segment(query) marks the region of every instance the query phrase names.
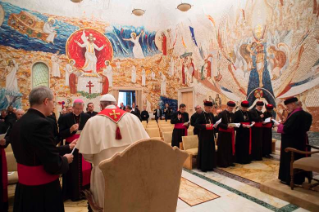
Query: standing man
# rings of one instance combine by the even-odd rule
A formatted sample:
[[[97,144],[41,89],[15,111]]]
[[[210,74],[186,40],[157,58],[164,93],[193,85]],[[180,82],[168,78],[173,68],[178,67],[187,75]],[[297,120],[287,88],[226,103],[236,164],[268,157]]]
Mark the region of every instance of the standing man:
[[[59,154],[58,149],[55,145],[51,131],[51,125],[45,117],[50,115],[54,106],[53,101],[53,94],[51,90],[44,86],[34,88],[30,93],[29,102],[31,107],[25,115],[14,125],[10,135],[10,140],[12,147],[18,166],[18,171],[19,181],[16,188],[14,206],[14,211],[19,212],[25,212],[29,211],[38,212],[48,211],[57,212],[64,212],[64,207],[59,179],[59,175],[67,172],[69,168],[68,164],[72,162],[73,158],[72,154],[67,154],[62,157]]]
[[[248,111],[249,106],[249,102],[247,101],[242,101],[241,104],[241,109],[235,112],[234,118],[234,122],[237,123],[241,123],[240,127],[236,129],[236,162],[242,164],[248,164],[251,162],[251,158],[252,136],[252,130],[250,126],[252,122],[250,115]]]
[[[227,102],[227,109],[219,113],[217,120],[222,119],[220,124],[219,125],[219,131],[217,145],[218,145],[217,158],[218,166],[224,168],[226,168],[233,165],[235,153],[235,146],[234,129],[232,125],[229,124],[234,123],[234,115],[233,111],[235,106],[236,106],[235,102],[231,101]]]
[[[63,192],[64,200],[70,199],[73,201],[82,200],[81,191],[84,189],[88,188],[90,182],[91,164],[87,162],[83,159],[81,154],[76,149],[73,154],[74,156],[74,160],[72,164],[70,164],[70,171],[63,175]],[[84,104],[83,100],[79,99],[76,99],[73,104],[73,112],[64,115],[60,118],[59,127],[60,131],[59,132],[61,138],[66,140],[66,144],[68,145],[72,142],[80,137],[81,132],[90,116],[83,112]]]
[[[298,100],[295,96],[285,100],[284,103],[289,111],[289,115],[284,123],[280,124],[278,127],[278,132],[281,133],[281,148],[280,161],[279,178],[282,183],[289,185],[291,177],[290,176],[290,168],[291,152],[285,152],[286,147],[291,147],[301,151],[307,151],[306,145],[308,144],[308,138],[307,133],[310,129],[312,122],[312,116],[308,113],[303,110],[298,104]],[[303,184],[305,177],[305,173],[300,173],[295,175],[294,176],[294,184]],[[297,160],[307,156],[295,153],[294,154],[294,159]]]
[[[198,135],[200,130],[200,129],[195,126],[197,120],[203,112],[201,106],[199,105],[198,104],[195,108],[195,112],[191,117],[191,124],[190,122],[191,126],[195,127],[194,128],[193,131],[194,135]]]
[[[204,104],[204,112],[198,114],[198,118],[196,120],[195,127],[200,130],[199,131],[199,136],[198,134],[199,140],[198,150],[197,163],[197,168],[204,172],[211,171],[215,168],[216,168],[216,159],[214,133],[214,128],[213,126],[215,122],[214,115],[213,117],[212,111],[213,103],[210,101],[205,101]]]
[[[146,121],[148,124],[149,114],[147,110],[146,111],[146,106],[144,106],[144,109],[141,113],[141,121]]]
[[[165,106],[164,110],[165,118],[166,123],[168,119],[169,121],[171,119],[172,109],[170,108],[168,103],[166,103]]]
[[[272,130],[273,124],[272,119],[270,122],[266,123],[263,124],[263,141],[262,145],[263,157],[267,158],[271,158],[270,154],[272,153]],[[267,104],[266,107],[266,111],[264,112],[264,116],[263,120],[265,121],[268,118],[273,118],[272,111],[273,113],[273,105],[271,104]]]
[[[87,114],[91,117],[92,117],[98,114],[98,113],[94,111],[94,104],[91,102],[90,101],[87,105]]]
[[[162,109],[161,111],[160,106],[157,106],[157,109],[155,109],[153,114],[154,114],[156,122],[158,122],[158,118],[159,120],[162,116]]]
[[[136,105],[133,101],[132,108],[132,109],[137,117],[140,119],[140,114],[141,116],[140,111],[140,109],[139,111],[138,105]]]
[[[187,134],[187,130],[189,126],[189,116],[187,112],[186,111],[186,105],[182,103],[179,107],[179,111],[178,111],[174,114],[173,115],[171,119],[171,124],[175,124],[172,135],[172,147],[176,146],[179,147],[179,144],[182,140],[182,136],[186,136]]]
[[[89,120],[84,128],[80,138],[77,144],[77,148],[86,160],[94,164],[93,165],[90,191],[91,189],[95,203],[102,208],[104,207],[104,188],[105,190],[104,180],[102,172],[99,168],[99,163],[104,160],[110,158],[117,153],[121,152],[131,144],[139,140],[149,138],[140,121],[137,117],[116,107],[116,100],[112,95],[106,94],[100,98],[100,104],[102,111],[96,116]],[[99,128],[95,127],[99,125]],[[100,130],[101,128],[106,130]]]
[[[120,109],[125,110],[126,109],[123,103],[123,101],[120,105]]]
[[[264,115],[262,111],[263,105],[264,107],[264,102],[260,101],[257,101],[256,106],[256,108],[251,110],[250,111],[251,118],[255,123],[252,129],[252,160],[256,160],[258,161],[262,160],[262,154],[263,132],[263,121]]]

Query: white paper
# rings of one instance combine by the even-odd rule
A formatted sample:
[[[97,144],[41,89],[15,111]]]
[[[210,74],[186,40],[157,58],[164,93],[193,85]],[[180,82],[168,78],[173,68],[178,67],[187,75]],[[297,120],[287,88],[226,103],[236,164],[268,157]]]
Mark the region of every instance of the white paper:
[[[8,176],[12,175],[16,172],[8,172]]]
[[[5,138],[6,134],[7,133],[3,134],[0,134],[0,140]]]
[[[249,126],[252,127],[255,125],[255,122],[254,122]]]
[[[215,128],[221,123],[222,119],[221,118],[212,126]]]
[[[272,122],[271,121],[271,117],[267,118],[266,118],[264,122],[263,121],[264,124]]]
[[[279,122],[274,119],[272,119],[274,122],[276,126],[280,125],[280,122]]]
[[[77,148],[74,147],[71,153],[72,154],[75,152],[73,151]]]
[[[239,123],[229,123],[231,124],[227,124],[233,127],[239,128],[241,124]]]

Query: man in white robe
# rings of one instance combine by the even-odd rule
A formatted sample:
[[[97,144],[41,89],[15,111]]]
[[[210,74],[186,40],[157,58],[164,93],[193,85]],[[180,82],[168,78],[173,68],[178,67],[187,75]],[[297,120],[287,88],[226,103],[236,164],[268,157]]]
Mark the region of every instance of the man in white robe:
[[[154,71],[152,71],[151,74],[151,80],[155,80],[156,78],[155,79],[156,76]]]
[[[170,66],[169,71],[169,75],[170,77],[174,76],[175,72],[175,62],[173,58],[172,57],[169,63]]]
[[[46,39],[47,42],[50,43],[54,44],[54,39],[56,35],[57,34],[55,30],[57,28],[52,26],[55,22],[56,21],[52,18],[49,18],[48,22],[45,23],[43,27],[43,32],[49,34],[47,38]]]
[[[67,64],[64,70],[65,70],[65,85],[68,86],[69,86],[69,77],[70,75],[73,71],[73,66],[75,65],[75,61],[76,60],[73,59],[69,60],[69,64]]]
[[[16,76],[18,69],[18,64],[14,61],[16,60],[9,60],[8,65],[5,69],[6,73],[7,73],[6,80],[6,90],[8,91],[15,92],[19,92],[17,82],[17,76]]]
[[[86,124],[77,143],[76,147],[83,156],[85,160],[92,163],[93,167],[91,175],[91,180],[90,189],[93,195],[93,199],[98,206],[102,208],[104,207],[104,193],[105,187],[104,178],[102,173],[98,166],[100,162],[111,157],[117,153],[121,152],[130,145],[139,140],[149,138],[149,137],[139,119],[135,115],[126,112],[116,107],[116,101],[113,95],[107,94],[101,97],[100,104],[102,111],[97,115],[89,119]],[[120,136],[115,132],[118,132],[117,127],[119,127],[120,132]]]
[[[142,86],[146,86],[146,73],[144,67],[142,70]]]
[[[166,96],[167,95],[166,92],[166,76],[162,73],[160,73],[161,79],[161,96]]]
[[[133,66],[131,76],[131,81],[132,83],[136,83],[136,68],[137,67]]]
[[[107,61],[109,60],[105,61],[106,68],[103,70],[103,74],[108,78],[109,83],[109,87],[113,87],[113,71],[112,66],[111,66],[109,61]]]
[[[85,63],[83,67],[82,68],[84,71],[89,72],[97,73],[96,67],[97,63],[97,58],[95,54],[95,50],[100,51],[104,49],[105,45],[103,45],[100,47],[99,47],[93,42],[97,39],[91,34],[90,33],[88,37],[86,37],[85,32],[85,30],[83,30],[83,34],[82,34],[81,38],[84,43],[82,45],[79,41],[75,40],[75,41],[78,45],[79,46],[83,48],[85,47],[86,48],[85,57]]]
[[[58,56],[59,52],[58,50],[55,55],[54,53],[51,57],[52,67],[52,75],[53,77],[57,77],[60,78],[61,74],[60,75],[60,70],[59,63],[61,62]]]

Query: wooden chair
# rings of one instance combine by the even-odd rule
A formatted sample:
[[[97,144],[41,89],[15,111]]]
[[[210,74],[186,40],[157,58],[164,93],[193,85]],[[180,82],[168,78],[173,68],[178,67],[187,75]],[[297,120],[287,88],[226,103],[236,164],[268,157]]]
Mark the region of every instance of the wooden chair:
[[[164,142],[170,145],[171,145],[172,139],[172,132],[163,132],[162,136],[163,134],[163,138]]]
[[[194,135],[193,129],[188,129],[187,131],[187,135],[192,136]]]
[[[153,139],[149,139],[136,142],[121,153],[116,154],[112,158],[102,161],[99,165],[104,177],[105,183],[104,211],[138,212],[142,211],[163,212],[175,212],[177,204],[181,176],[183,164],[188,154],[182,151],[177,148],[173,148],[161,141]]]
[[[199,144],[198,136],[196,135],[193,135],[189,136],[183,136],[182,139],[183,149],[188,153],[188,157],[185,162],[184,165],[184,167],[191,170],[193,167],[193,157],[196,157],[198,154],[198,142]]]
[[[17,164],[16,160],[12,151],[10,152],[6,152],[7,165],[8,175],[8,183],[9,185],[18,183],[18,177],[17,168]]]
[[[306,171],[307,172],[315,172],[319,173],[319,158],[317,157],[306,157],[296,160],[294,160],[294,153],[296,153],[306,155],[310,155],[314,154],[319,153],[319,151],[311,151],[313,152],[307,151],[301,151],[294,148],[289,147],[284,150],[287,152],[291,152],[291,156],[290,173],[291,177],[290,186],[293,191],[294,187],[294,175],[298,173]],[[319,185],[319,181],[315,179],[318,183],[312,184],[311,185],[312,178],[313,180],[312,175],[308,175],[307,177],[309,182],[309,184],[306,189],[311,189]],[[319,149],[319,147],[307,145],[310,147],[315,149]]]
[[[150,137],[151,138],[158,138],[156,139],[161,138],[159,129],[157,128],[146,128],[146,131]]]

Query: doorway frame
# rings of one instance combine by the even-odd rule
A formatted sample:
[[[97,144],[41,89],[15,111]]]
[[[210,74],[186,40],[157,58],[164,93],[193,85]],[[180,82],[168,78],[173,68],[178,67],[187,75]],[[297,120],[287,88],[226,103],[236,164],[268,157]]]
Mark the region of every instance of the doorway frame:
[[[135,104],[140,106],[139,107],[139,108],[143,108],[144,107],[143,102],[144,93],[144,89],[143,87],[129,86],[125,87],[127,86],[114,86],[116,87],[112,87],[110,91],[108,92],[112,94],[112,91],[116,91],[119,92],[124,90],[135,91],[136,99],[136,100]],[[141,99],[139,99],[137,94],[139,93],[136,91],[140,91],[141,93]],[[118,104],[118,99],[116,99],[117,101]]]
[[[182,94],[188,92],[192,92],[193,96],[193,106],[195,106],[195,89],[192,87],[186,87],[188,88],[184,88],[178,89],[178,109],[179,107],[179,106],[182,102]]]

